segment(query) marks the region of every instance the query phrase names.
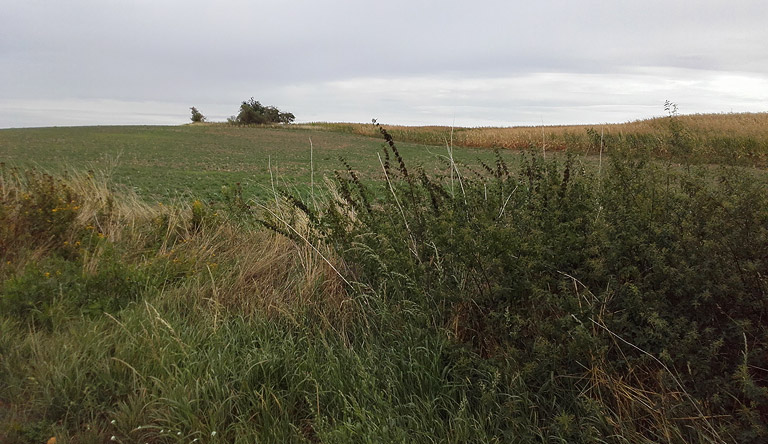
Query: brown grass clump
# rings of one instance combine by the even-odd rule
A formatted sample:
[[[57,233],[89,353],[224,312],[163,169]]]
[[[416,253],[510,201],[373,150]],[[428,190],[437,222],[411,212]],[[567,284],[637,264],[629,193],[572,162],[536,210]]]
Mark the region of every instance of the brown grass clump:
[[[228,310],[248,315],[259,313],[269,316],[291,319],[304,314],[313,315],[329,325],[340,326],[346,322],[351,310],[343,281],[319,253],[308,245],[298,244],[279,234],[263,229],[246,229],[226,223],[215,228],[211,228],[181,239],[172,248],[176,255],[187,258],[191,263],[191,267],[199,272],[195,287],[201,298]],[[331,254],[326,251],[323,257],[328,258]]]
[[[636,369],[636,373],[618,374],[609,373],[601,365],[593,364],[587,371],[585,376],[589,382],[589,386],[585,394],[607,408],[610,413],[606,418],[618,435],[644,442],[686,442],[685,435],[695,429],[699,434],[700,442],[724,442],[713,425],[725,416],[709,415],[690,411],[691,402],[696,403],[687,393],[668,386],[670,377],[664,370]],[[652,380],[643,381],[639,375],[653,375]]]

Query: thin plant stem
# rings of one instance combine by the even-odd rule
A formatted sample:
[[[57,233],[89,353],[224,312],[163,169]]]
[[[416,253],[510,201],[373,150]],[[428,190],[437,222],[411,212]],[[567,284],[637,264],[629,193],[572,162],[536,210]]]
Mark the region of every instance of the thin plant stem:
[[[409,237],[413,246],[411,249],[411,251],[418,260],[420,260],[417,252],[415,239],[414,239],[406,218],[404,211],[397,197],[380,155],[378,153],[377,155],[380,163],[384,172],[385,177],[389,188],[394,198],[395,202],[399,209],[405,225],[406,230],[408,231]]]

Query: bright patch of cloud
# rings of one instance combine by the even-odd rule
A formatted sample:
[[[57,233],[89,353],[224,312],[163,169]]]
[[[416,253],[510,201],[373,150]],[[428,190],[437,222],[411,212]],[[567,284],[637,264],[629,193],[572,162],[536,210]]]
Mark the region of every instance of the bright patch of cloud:
[[[682,113],[725,112],[764,112],[768,97],[768,78],[746,73],[723,73],[712,71],[664,68],[643,68],[616,74],[560,73],[534,73],[505,77],[477,78],[454,78],[446,76],[428,76],[389,78],[359,78],[314,84],[295,85],[279,91],[287,103],[306,104],[305,109],[296,115],[303,120],[331,120],[368,121],[373,117],[393,123],[414,124],[455,124],[462,126],[564,124],[618,122],[662,115],[664,100],[677,102]]]
[[[730,73],[674,68],[638,68],[615,74],[573,73],[531,73],[505,77],[453,77],[449,75],[357,78],[311,83],[298,83],[270,89],[260,100],[296,114],[298,121],[344,121],[367,122],[376,117],[383,123],[418,125],[497,126],[604,123],[619,122],[663,115],[664,100],[676,101],[682,113],[732,112],[762,112],[768,102],[768,78],[751,73]],[[222,121],[236,113],[242,96],[227,103],[204,101],[193,103],[83,99],[22,100],[18,99],[0,100],[0,121],[4,127],[43,125],[140,124],[181,124],[189,121],[189,106],[195,106],[212,121]]]

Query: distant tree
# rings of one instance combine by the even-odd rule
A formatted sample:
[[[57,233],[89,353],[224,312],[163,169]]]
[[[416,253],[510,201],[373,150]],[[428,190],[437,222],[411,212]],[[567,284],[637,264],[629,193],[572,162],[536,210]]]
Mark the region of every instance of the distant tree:
[[[237,116],[228,120],[232,123],[243,125],[255,124],[278,123],[291,123],[296,119],[292,113],[282,112],[277,108],[273,106],[264,106],[252,97],[250,100],[242,102],[239,112]]]
[[[288,124],[292,123],[295,119],[294,113],[286,112],[284,113],[280,113],[279,116],[279,122],[282,123]]]
[[[194,106],[190,108],[191,112],[191,120],[193,123],[204,122],[206,119],[204,115],[198,111],[196,107],[194,107]]]

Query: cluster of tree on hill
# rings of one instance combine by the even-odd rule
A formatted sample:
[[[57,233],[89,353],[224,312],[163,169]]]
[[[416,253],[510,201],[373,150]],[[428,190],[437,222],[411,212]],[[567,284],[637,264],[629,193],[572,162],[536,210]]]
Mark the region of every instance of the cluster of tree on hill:
[[[295,119],[294,114],[289,112],[283,112],[274,106],[265,106],[252,97],[247,101],[243,101],[241,105],[238,114],[227,119],[228,123],[238,125],[264,124],[275,123],[292,123]],[[194,107],[190,107],[192,114],[191,119],[193,123],[202,122],[206,120],[205,116]]]

